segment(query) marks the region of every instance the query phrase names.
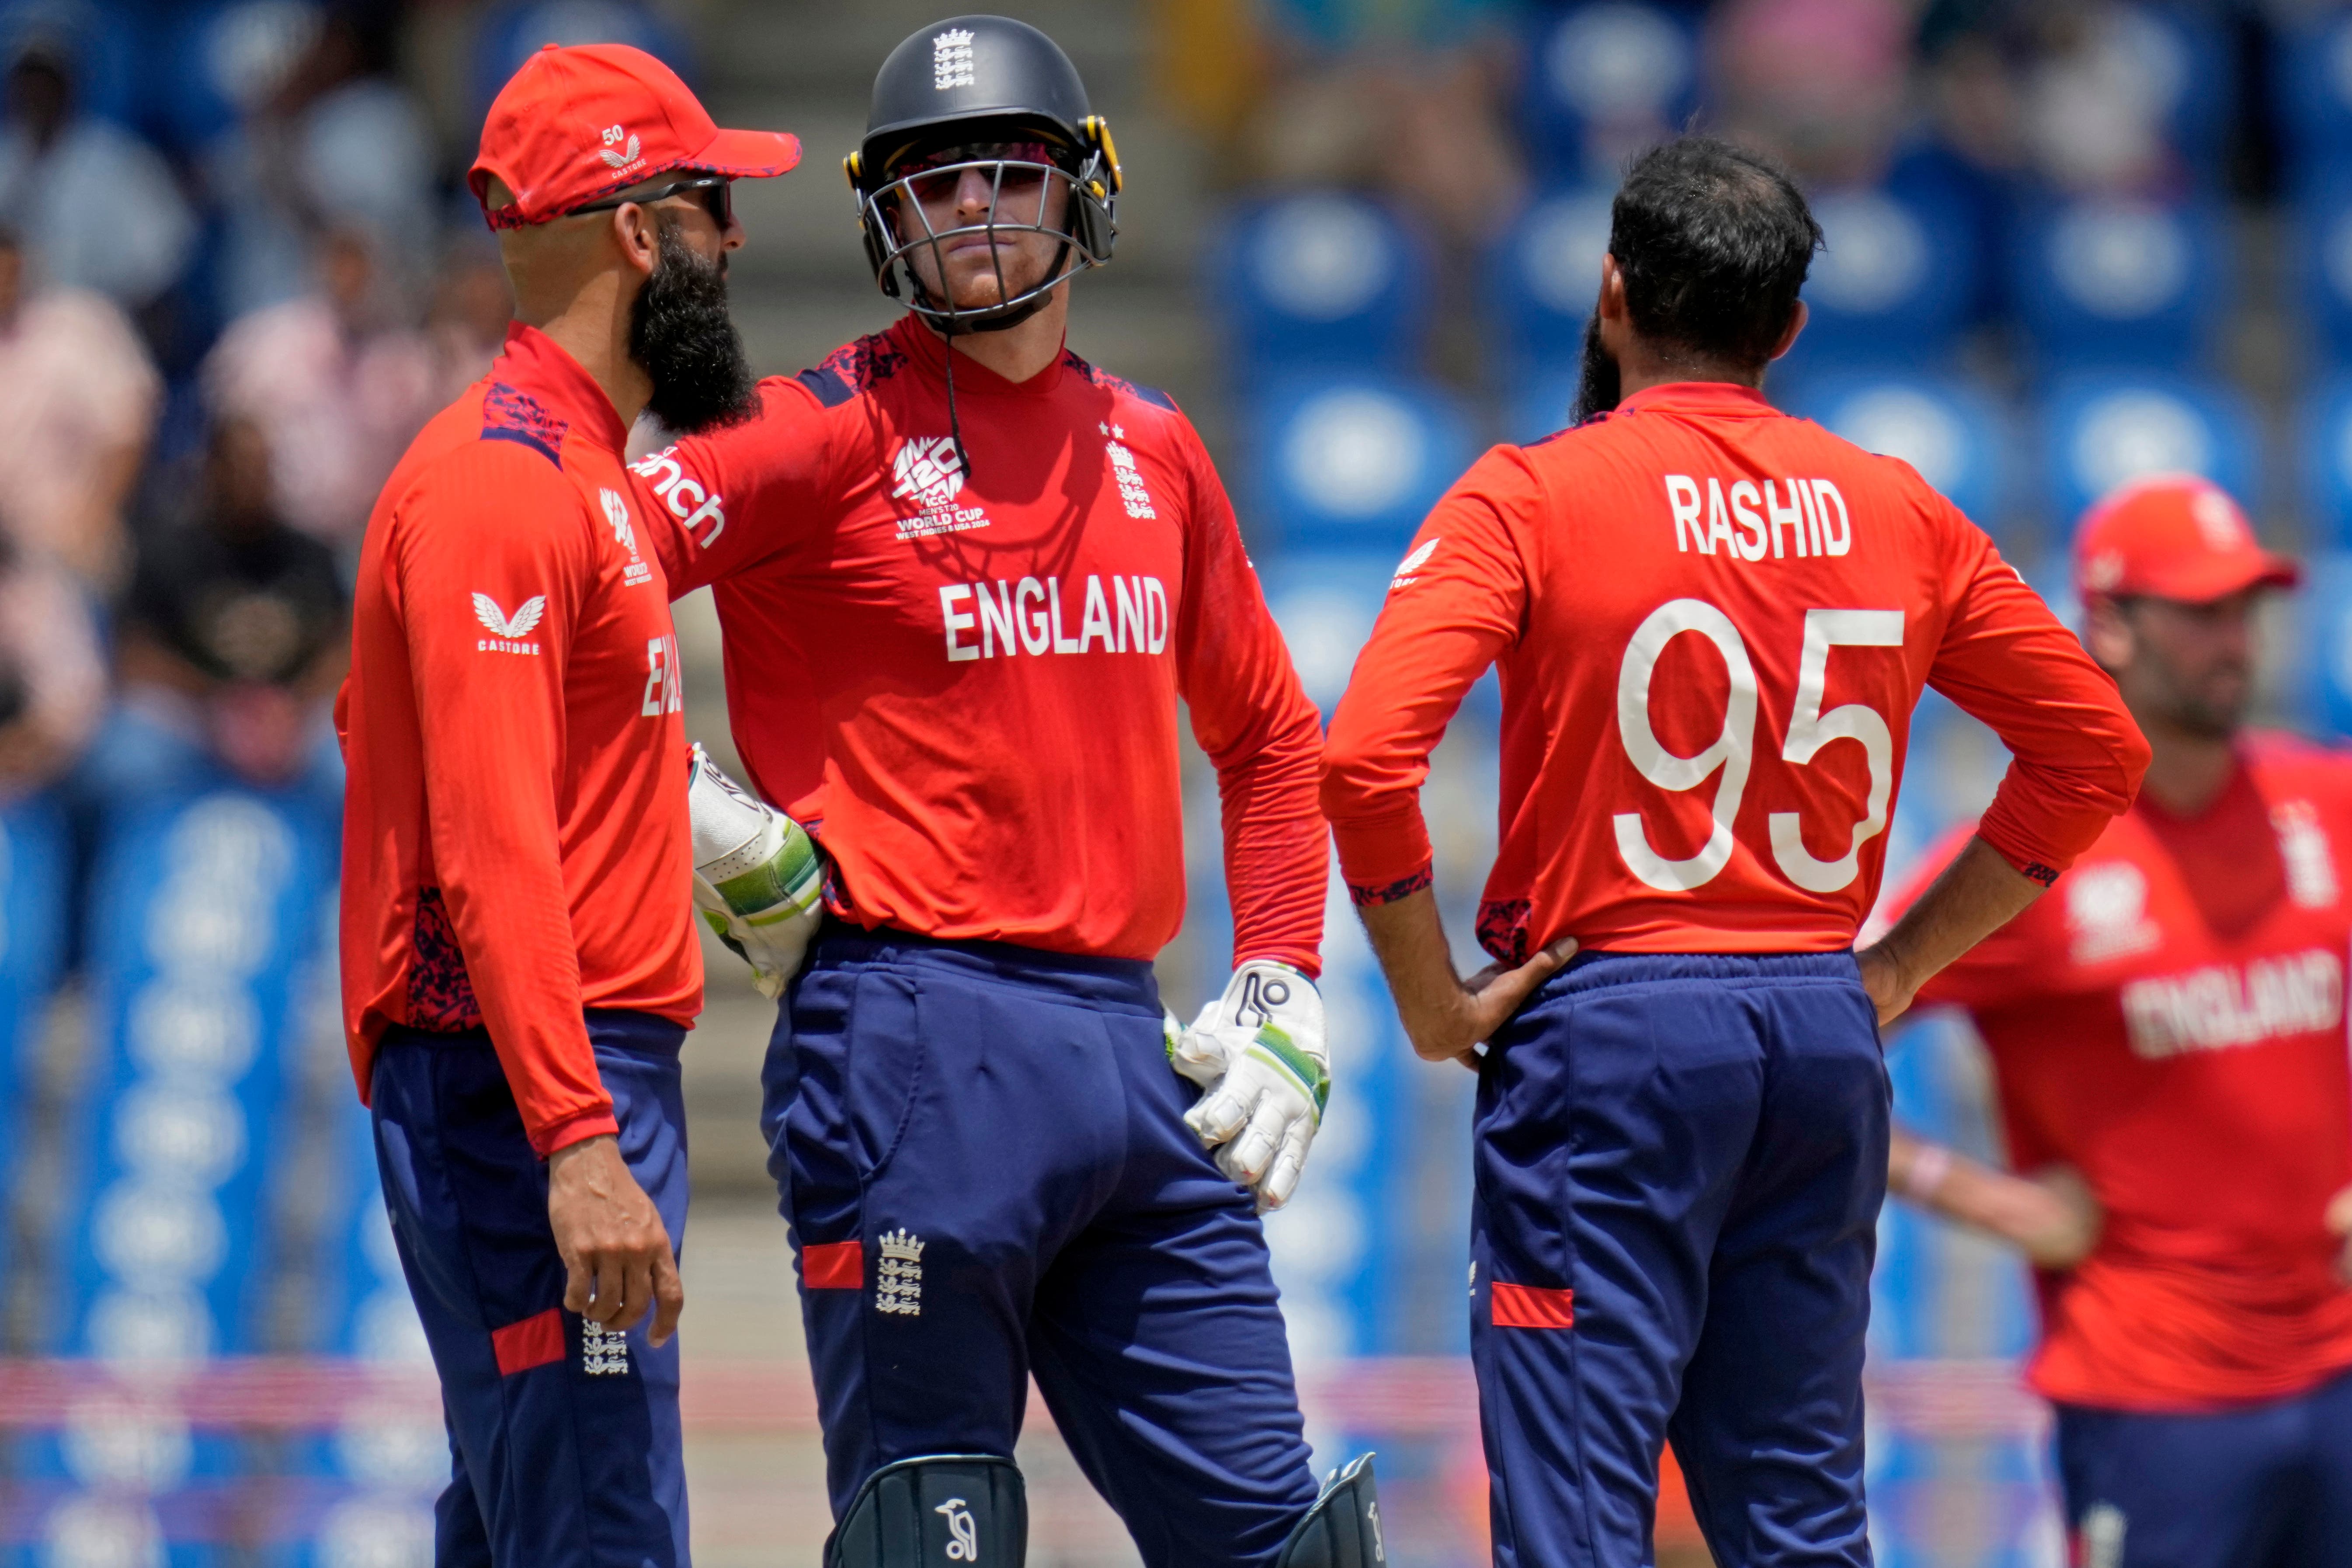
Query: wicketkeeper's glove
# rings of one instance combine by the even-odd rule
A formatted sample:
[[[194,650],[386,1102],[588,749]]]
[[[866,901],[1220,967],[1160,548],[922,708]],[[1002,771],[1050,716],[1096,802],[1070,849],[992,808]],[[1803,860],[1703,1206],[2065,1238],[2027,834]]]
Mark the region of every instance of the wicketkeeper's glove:
[[[1238,968],[1222,997],[1205,1007],[1192,1027],[1171,1043],[1169,1056],[1177,1071],[1202,1086],[1203,1095],[1183,1118],[1232,1180],[1255,1189],[1261,1211],[1280,1207],[1293,1195],[1328,1099],[1329,1086],[1323,1008],[1318,990],[1304,974],[1283,963],[1255,959]]]
[[[720,939],[751,965],[756,988],[770,999],[777,998],[800,966],[819,921],[823,870],[814,842],[800,825],[750,795],[721,771],[698,744],[692,747],[689,804],[693,841],[695,904]]]

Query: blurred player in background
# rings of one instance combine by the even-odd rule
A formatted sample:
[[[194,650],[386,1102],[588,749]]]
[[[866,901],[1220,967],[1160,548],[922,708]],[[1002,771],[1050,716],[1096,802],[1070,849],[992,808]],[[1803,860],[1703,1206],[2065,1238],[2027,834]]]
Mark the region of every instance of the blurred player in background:
[[[1014,1451],[1032,1373],[1083,1470],[1122,1516],[1150,1568],[1371,1563],[1380,1552],[1370,1472],[1353,1468],[1318,1501],[1259,1218],[1296,1184],[1328,1092],[1317,974],[1328,857],[1316,797],[1319,727],[1262,597],[1223,487],[1192,426],[1165,396],[1097,370],[1065,347],[1070,277],[1110,257],[1118,162],[1072,63],[1045,34],[1001,16],[962,16],[915,34],[882,65],[866,140],[848,164],[877,278],[910,313],[797,376],[765,382],[758,423],[682,443],[635,465],[677,529],[672,591],[715,581],[734,733],[758,792],[808,825],[829,858],[828,925],[785,1002],[769,1057],[765,1128],[796,1252],[837,1524],[827,1560],[842,1568],[1020,1561],[1025,1526]],[[1180,927],[1185,879],[1177,729],[1180,696],[1220,779],[1236,960],[1233,983],[1189,1032],[1165,1029],[1150,962]]]
[[[2112,685],[1977,528],[1909,469],[1773,411],[1758,388],[1804,322],[1799,293],[1821,235],[1796,188],[1776,169],[1722,142],[1687,137],[1643,155],[1618,193],[1589,355],[1585,423],[1534,445],[1492,451],[1437,506],[1408,555],[1332,723],[1324,792],[1345,874],[1420,1054],[1479,1063],[1471,1296],[1497,1563],[1516,1568],[1648,1562],[1661,1441],[1671,1437],[1718,1563],[1867,1563],[1861,1378],[1875,1221],[1885,1189],[1889,1092],[1875,1032],[1924,980],[2032,902],[2131,800],[2147,752]],[[1893,932],[1857,958],[1853,938],[1875,896],[1911,711],[1929,683],[1996,728],[2018,759],[1970,843]],[[1431,751],[1468,685],[1496,663],[1503,687],[1501,838],[1478,928],[1496,965],[1465,985],[1454,971],[1431,887],[1431,849],[1416,800]]]
[[[347,1031],[362,1095],[371,1103],[393,1230],[444,1388],[455,1477],[437,1505],[436,1562],[447,1568],[686,1564],[688,1555],[673,1331],[684,1301],[671,1243],[682,1234],[687,1192],[677,1051],[701,1004],[702,973],[692,928],[687,744],[667,588],[636,517],[622,455],[629,424],[648,406],[674,428],[698,428],[746,412],[752,384],[726,313],[724,256],[743,240],[728,199],[732,178],[782,174],[799,152],[790,136],[719,130],[667,67],[630,47],[590,46],[538,53],[492,104],[469,182],[500,242],[519,317],[488,375],[425,427],[388,483],[368,528],[356,599],[353,666],[338,714],[349,760],[341,935]]]
[[[2011,1176],[1896,1132],[1889,1181],[1914,1202],[2012,1241],[2038,1265],[2043,1333],[2028,1372],[2032,1387],[2056,1404],[2058,1470],[2080,1563],[2097,1568],[2284,1568],[2352,1563],[2352,1308],[2338,1258],[2352,1203],[2329,1204],[2352,1178],[2352,1095],[2343,1010],[2345,958],[2352,942],[2352,757],[2242,727],[2252,683],[2251,615],[2261,595],[2297,581],[2294,564],[2262,550],[2235,502],[2206,481],[2174,476],[2128,486],[2085,517],[2074,549],[2091,654],[2112,674],[2154,749],[2141,796],[2082,856],[2058,897],[2034,908],[1927,984],[1918,1000],[1967,1008],[1991,1052]],[[1949,845],[1920,874],[1923,887],[1951,856]]]

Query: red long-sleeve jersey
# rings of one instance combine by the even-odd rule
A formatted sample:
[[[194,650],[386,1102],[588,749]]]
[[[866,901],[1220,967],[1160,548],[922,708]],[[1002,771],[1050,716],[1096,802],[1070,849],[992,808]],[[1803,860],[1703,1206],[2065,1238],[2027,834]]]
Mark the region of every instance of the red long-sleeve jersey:
[[[2016,758],[1979,831],[2027,875],[2050,883],[2132,800],[2148,752],[2112,684],[1976,528],[1901,462],[1870,455],[1731,384],[1683,382],[1643,391],[1608,417],[1529,446],[1492,450],[1439,502],[1404,560],[1332,725],[1323,793],[1347,880],[1360,903],[1400,896],[1428,882],[1431,849],[1417,802],[1430,752],[1472,680],[1496,664],[1503,694],[1500,843],[1478,924],[1487,950],[1512,960],[1564,935],[1590,948],[1638,952],[1828,951],[1846,946],[1875,899],[1913,707],[1929,684],[1998,731]]]
[[[995,939],[1063,953],[1150,959],[1174,936],[1184,912],[1184,862],[1176,724],[1179,695],[1219,776],[1237,954],[1317,968],[1328,863],[1316,794],[1321,733],[1249,564],[1223,488],[1190,423],[1167,398],[1100,371],[1066,351],[1036,377],[1015,384],[958,354],[953,377],[968,473],[952,444],[941,340],[911,317],[795,376],[764,382],[757,421],[681,443],[635,465],[675,531],[663,549],[674,592],[715,581],[734,738],[759,793],[808,825],[834,862],[831,898],[848,919],[939,937]]]
[[[348,764],[340,937],[347,1040],[363,1100],[377,1039],[393,1023],[446,1031],[487,1025],[533,1145],[541,1155],[616,1127],[583,1023],[583,1008],[639,1009],[690,1025],[700,1009],[702,972],[693,926],[681,685],[663,570],[642,531],[641,502],[621,463],[625,432],[604,391],[559,346],[519,325],[488,375],[425,426],[387,483],[369,523],[355,599],[352,664],[336,707]]]
[[[2177,818],[2146,797],[2108,826],[2061,887],[1930,981],[1917,1000],[1969,1009],[1991,1056],[2009,1163],[2021,1172],[2064,1161],[2083,1174],[2105,1217],[2091,1256],[2073,1270],[2039,1276],[2043,1337],[2028,1367],[2032,1386],[2051,1399],[2106,1408],[2191,1412],[2301,1394],[2352,1366],[2352,1295],[2334,1270],[2341,1243],[2325,1221],[2331,1197],[2352,1180],[2352,1083],[2346,1051],[2345,969],[2352,920],[2352,757],[2275,736],[2247,737],[2228,787],[2195,818]],[[1955,840],[1927,859],[1895,905],[1916,899],[1960,846]]]

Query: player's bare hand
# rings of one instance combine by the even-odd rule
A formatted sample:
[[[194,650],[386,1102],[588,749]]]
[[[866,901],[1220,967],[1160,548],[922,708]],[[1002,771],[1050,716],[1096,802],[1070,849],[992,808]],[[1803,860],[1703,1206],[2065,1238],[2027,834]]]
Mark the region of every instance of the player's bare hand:
[[[2037,1269],[2063,1271],[2076,1267],[2091,1255],[2103,1227],[2104,1214],[2083,1176],[2071,1166],[2054,1165],[2037,1171],[2013,1186],[2014,1212],[2010,1228],[2011,1236]]]
[[[549,1219],[567,1273],[565,1309],[614,1331],[628,1331],[652,1312],[650,1343],[658,1347],[671,1337],[684,1306],[684,1292],[670,1239],[660,1215],[630,1172],[612,1135],[587,1139],[558,1150],[550,1159]]]
[[[1918,985],[1906,979],[1904,967],[1884,941],[1860,950],[1855,956],[1863,985],[1876,1011],[1878,1024],[1883,1030],[1907,1010],[1916,997]]]
[[[2340,1249],[2336,1264],[2337,1274],[2348,1285],[2352,1285],[2352,1185],[2337,1191],[2329,1203],[2325,1215],[2325,1222],[2330,1232],[2346,1240]]]
[[[1513,967],[1497,961],[1459,983],[1457,1003],[1447,1017],[1432,1019],[1419,1030],[1411,1017],[1404,1020],[1417,1053],[1426,1061],[1454,1061],[1475,1071],[1482,1063],[1474,1048],[1488,1040],[1523,1006],[1528,996],[1580,950],[1574,938],[1563,938],[1533,955],[1526,963]]]

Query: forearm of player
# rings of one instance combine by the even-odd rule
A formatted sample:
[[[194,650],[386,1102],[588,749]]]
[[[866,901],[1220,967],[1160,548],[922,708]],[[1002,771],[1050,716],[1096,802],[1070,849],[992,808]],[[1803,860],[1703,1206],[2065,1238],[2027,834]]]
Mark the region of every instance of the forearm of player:
[[[2004,1172],[1896,1128],[1892,1134],[1889,1155],[1889,1191],[1944,1218],[1999,1239],[2021,1250],[2037,1267],[2050,1270],[2074,1268],[2090,1255],[2101,1228],[2102,1214],[2084,1183],[2070,1167],[2054,1166],[2028,1177]]]
[[[1360,914],[1395,1002],[1402,1021],[1418,1056],[1432,1061],[1459,1061],[1475,1067],[1475,1047],[1489,1039],[1522,1005],[1529,994],[1574,954],[1577,945],[1571,938],[1556,942],[1515,968],[1495,964],[1465,982],[1455,970],[1433,893],[1426,886],[1394,900],[1360,905]]]
[[[1972,840],[1882,938],[1856,955],[1863,980],[1884,1027],[1906,1010],[1922,987],[1944,968],[2031,905],[2045,889],[2016,869],[1980,838]]]

